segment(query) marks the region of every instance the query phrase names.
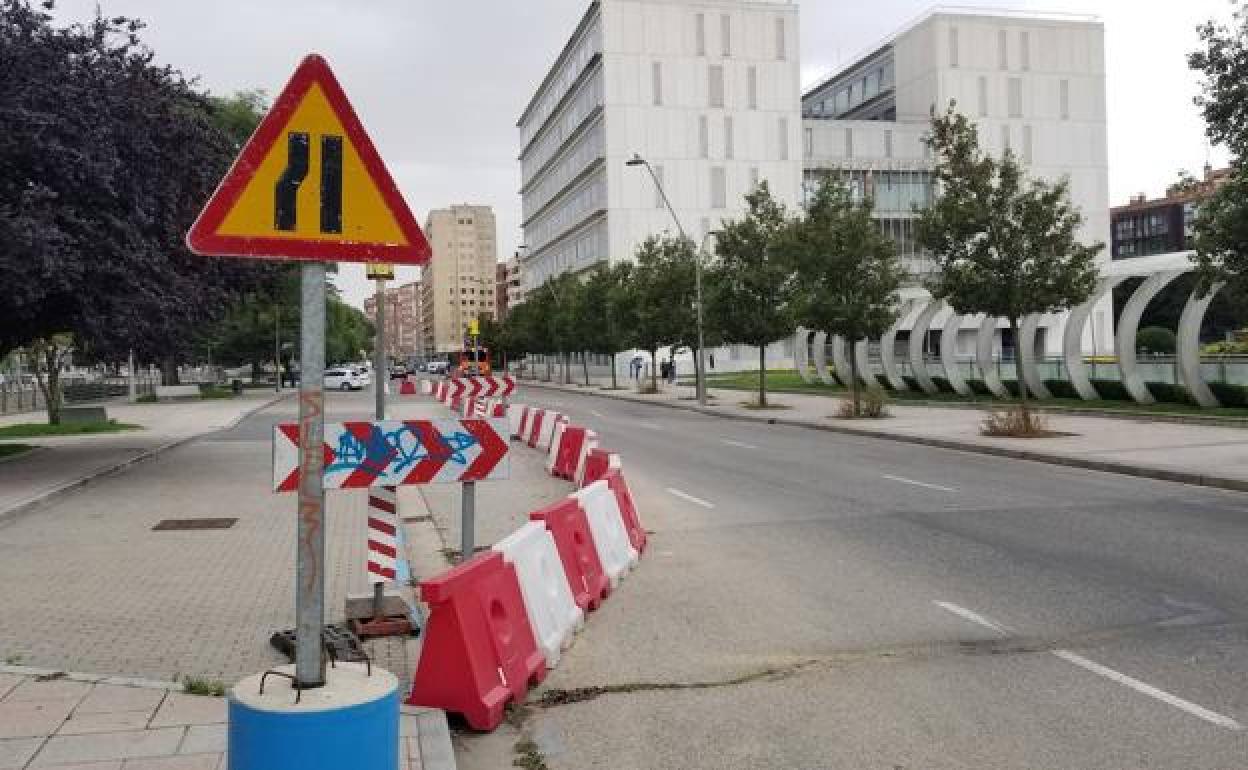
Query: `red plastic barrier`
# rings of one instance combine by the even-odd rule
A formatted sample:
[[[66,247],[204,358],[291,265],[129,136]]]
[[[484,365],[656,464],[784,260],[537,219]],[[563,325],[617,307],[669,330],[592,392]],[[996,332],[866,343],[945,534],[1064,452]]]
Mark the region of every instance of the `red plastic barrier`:
[[[542,427],[546,416],[545,410],[539,409],[530,411],[529,430],[529,435],[526,442],[530,448],[536,448],[542,431]]]
[[[605,476],[609,486],[615,495],[622,518],[631,543],[639,554],[643,552],[647,544],[647,534],[640,521],[631,492],[621,470],[617,468],[609,468]]]
[[[545,658],[535,643],[514,567],[505,563],[500,552],[487,551],[420,585],[422,600],[431,606],[424,641],[408,704],[438,708],[462,714],[473,729],[490,731],[500,725],[508,700],[523,701],[530,686],[537,686],[546,676]]]
[[[582,486],[586,486],[598,480],[605,478],[611,466],[611,460],[613,453],[604,449],[592,449],[589,453],[585,465]]]
[[[554,538],[576,604],[584,610],[595,610],[610,593],[610,581],[603,568],[594,544],[586,515],[574,498],[567,498],[553,505],[530,514],[530,519],[543,522]]]
[[[578,466],[581,453],[587,434],[587,429],[583,427],[569,424],[564,427],[552,470],[552,475],[569,480],[573,480]]]
[[[417,391],[416,385],[412,380],[404,379],[400,385],[400,395],[416,395]]]
[[[522,408],[519,430],[515,437],[522,440],[527,440],[527,436],[529,432],[530,420],[534,410],[527,405],[523,405]]]
[[[498,401],[493,404],[490,416],[497,418],[506,417],[507,415],[507,404],[501,401]]]

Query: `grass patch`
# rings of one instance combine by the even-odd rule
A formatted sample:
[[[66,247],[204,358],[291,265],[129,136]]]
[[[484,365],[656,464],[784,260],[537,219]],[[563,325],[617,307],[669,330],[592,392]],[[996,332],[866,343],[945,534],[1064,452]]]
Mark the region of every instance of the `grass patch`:
[[[536,743],[530,739],[526,738],[516,742],[513,748],[516,755],[511,766],[527,770],[548,770],[548,766]]]
[[[234,398],[237,394],[230,388],[225,388],[213,386],[200,386],[200,398],[206,400],[213,400]]]
[[[1182,415],[1213,417],[1248,418],[1248,406],[1230,406],[1208,409],[1189,403],[1171,403],[1163,402],[1147,405],[1128,400],[1100,399],[1087,401],[1077,398],[1059,398],[1032,402],[1036,410],[1057,409],[1074,413],[1087,410],[1112,411],[1134,414]],[[930,395],[912,389],[907,391],[888,391],[888,398],[894,403],[916,405],[950,403],[1005,408],[1017,402],[1005,401],[980,393],[967,398],[948,391]],[[820,382],[805,383],[794,370],[768,370],[766,378],[768,392],[834,396],[846,396],[849,390],[839,385],[826,385]],[[708,376],[708,387],[757,392],[757,371]],[[1102,388],[1101,381],[1095,381],[1095,385]]]
[[[36,447],[31,445],[21,444],[8,444],[0,443],[0,459],[16,456],[32,450]]]
[[[71,423],[64,423],[57,425],[41,423],[21,423],[0,427],[0,439],[7,438],[21,438],[109,433],[141,429],[141,426],[124,423],[111,419],[106,421]]]
[[[153,393],[146,393],[135,398],[135,403],[147,404],[158,403],[159,401],[158,397]]]
[[[740,401],[739,405],[747,409],[760,411],[769,410],[787,410],[793,407],[783,404],[775,403],[759,404],[756,400]]]
[[[225,695],[226,691],[226,685],[219,680],[208,679],[203,677],[198,677],[188,676],[183,679],[183,691],[188,694],[195,695],[217,697],[221,697]]]

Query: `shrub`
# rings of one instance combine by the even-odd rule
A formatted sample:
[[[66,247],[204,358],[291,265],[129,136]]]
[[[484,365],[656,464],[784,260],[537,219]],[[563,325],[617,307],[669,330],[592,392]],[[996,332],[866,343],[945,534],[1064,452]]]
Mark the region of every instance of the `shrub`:
[[[972,393],[978,395],[992,396],[991,392],[984,381],[980,379],[968,379],[966,382]]]
[[[1210,390],[1223,406],[1232,407],[1248,407],[1248,387],[1226,383],[1208,383]]]
[[[911,376],[903,376],[903,379],[909,389],[915,392],[922,393],[923,391],[917,379]]]
[[[946,377],[936,376],[931,378],[933,383],[941,393],[956,393],[949,380]]]
[[[862,408],[862,416],[868,418],[881,418],[887,416],[887,395],[881,388],[869,388],[863,397],[861,406]]]
[[[1167,328],[1152,326],[1138,330],[1136,340],[1136,347],[1138,351],[1159,354],[1173,354],[1176,349],[1176,334]]]
[[[892,384],[884,374],[877,374],[876,379],[880,386],[882,388],[888,391],[894,390]]]
[[[1105,400],[1110,400],[1133,401],[1133,400],[1123,383],[1116,380],[1110,380],[1098,379],[1090,381],[1101,398]]]
[[[1051,435],[1046,418],[1042,415],[1023,409],[1018,405],[1002,411],[991,411],[981,425],[981,433],[986,436],[1030,438]]]
[[[1159,382],[1150,382],[1145,384],[1157,402],[1180,404],[1189,404],[1193,403],[1190,395],[1185,386]]]

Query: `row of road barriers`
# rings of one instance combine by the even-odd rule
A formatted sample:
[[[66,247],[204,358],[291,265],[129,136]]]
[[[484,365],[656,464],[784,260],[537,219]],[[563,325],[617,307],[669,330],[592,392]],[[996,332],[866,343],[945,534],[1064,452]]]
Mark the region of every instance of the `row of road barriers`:
[[[546,467],[553,475],[575,482],[576,492],[529,515],[530,521],[485,551],[466,558],[444,573],[420,583],[420,596],[430,609],[424,641],[408,703],[461,714],[473,729],[492,731],[502,722],[507,703],[523,703],[529,689],[541,683],[583,626],[587,613],[596,610],[637,564],[648,542],[618,455],[598,447],[597,434],[573,423],[563,414],[497,399],[468,396],[451,382],[430,383],[427,393],[458,413],[506,419],[513,441],[547,454]]]

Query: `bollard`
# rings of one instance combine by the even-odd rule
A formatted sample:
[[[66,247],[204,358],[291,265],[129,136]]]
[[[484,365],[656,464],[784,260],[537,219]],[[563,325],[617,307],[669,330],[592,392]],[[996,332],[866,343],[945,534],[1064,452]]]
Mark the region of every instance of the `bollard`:
[[[325,686],[298,691],[293,688],[294,665],[289,665],[244,679],[231,690],[228,701],[228,770],[393,770],[398,767],[399,713],[398,680],[388,671],[355,663],[340,663],[326,670]]]

